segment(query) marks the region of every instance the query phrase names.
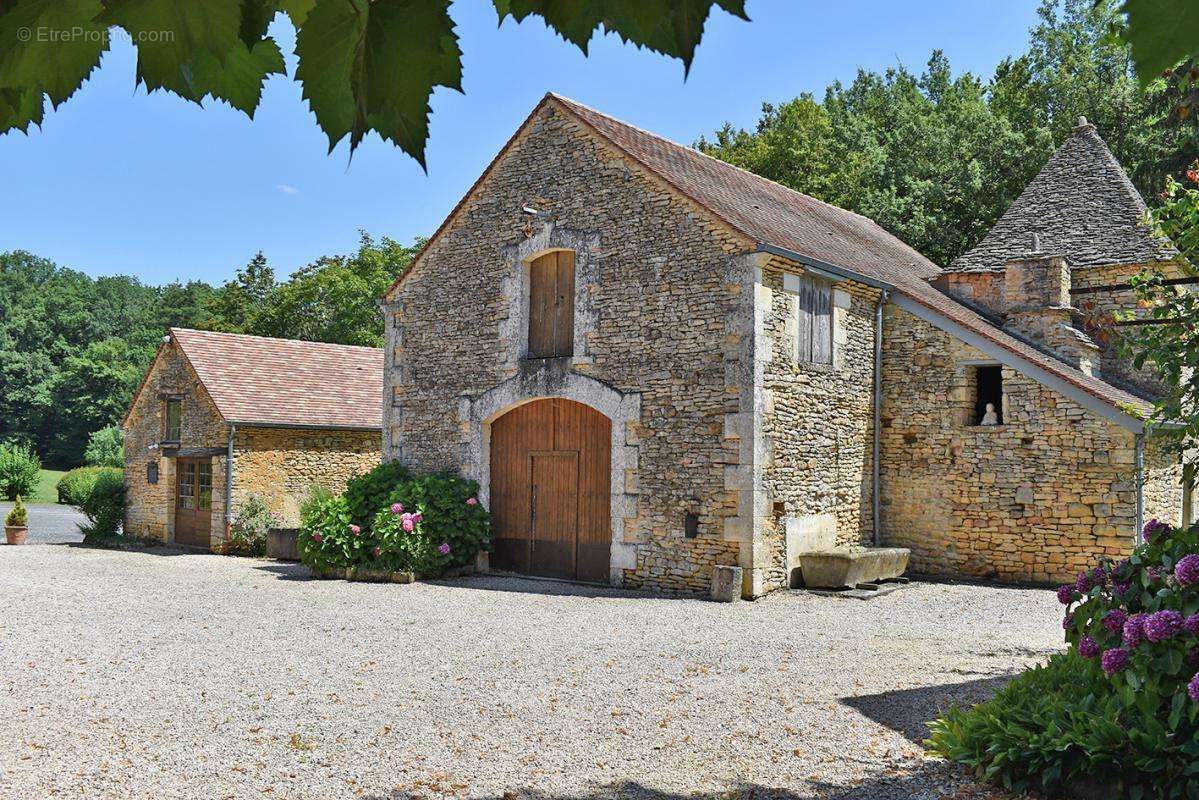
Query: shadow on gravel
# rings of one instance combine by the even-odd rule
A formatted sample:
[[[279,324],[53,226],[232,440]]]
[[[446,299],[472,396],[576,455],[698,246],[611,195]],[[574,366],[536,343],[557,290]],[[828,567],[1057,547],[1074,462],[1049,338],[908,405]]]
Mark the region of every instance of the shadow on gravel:
[[[254,569],[276,575],[280,580],[295,581],[308,581],[317,580],[308,566],[294,562],[274,562],[255,566]]]
[[[561,596],[602,598],[620,600],[659,600],[672,601],[697,599],[699,595],[653,593],[641,590],[619,588],[604,584],[578,583],[552,579],[499,573],[490,573],[457,578],[432,581],[439,584],[467,589]]]
[[[865,716],[901,734],[914,743],[920,744],[928,735],[927,723],[937,717],[953,704],[972,705],[988,699],[1014,677],[1016,673],[958,683],[930,686],[840,699],[841,703],[854,709]]]
[[[915,770],[898,773],[890,772],[869,776],[853,786],[821,781],[818,776],[809,778],[809,787],[797,790],[745,783],[734,784],[722,791],[665,792],[645,786],[635,781],[623,781],[597,788],[589,793],[557,794],[522,788],[491,796],[489,800],[659,800],[696,800],[700,797],[727,800],[943,800],[984,800],[1009,796],[964,780],[960,772],[942,762],[929,762]],[[398,787],[385,795],[366,795],[363,800],[408,800],[412,798],[430,796],[416,788]]]

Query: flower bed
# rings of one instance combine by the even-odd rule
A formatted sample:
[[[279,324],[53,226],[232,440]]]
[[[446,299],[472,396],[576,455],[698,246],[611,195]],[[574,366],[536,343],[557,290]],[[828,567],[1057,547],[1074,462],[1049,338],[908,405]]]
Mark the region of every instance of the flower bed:
[[[1102,786],[1103,797],[1160,798],[1199,798],[1199,525],[1181,531],[1154,519],[1143,529],[1146,542],[1120,563],[1105,559],[1056,592],[1066,611],[1063,623],[1068,652],[1051,658],[1048,664],[1020,675],[993,699],[968,710],[954,709],[931,726],[930,747],[940,754],[975,768],[979,775],[1015,790],[1038,789],[1052,793],[1081,786]]]
[[[479,552],[490,550],[489,514],[477,501],[477,484],[447,473],[413,477],[393,464],[385,464],[349,482],[345,495],[324,497],[306,506],[298,539],[299,558],[319,576],[385,582],[411,582],[414,576],[440,577],[472,567]]]

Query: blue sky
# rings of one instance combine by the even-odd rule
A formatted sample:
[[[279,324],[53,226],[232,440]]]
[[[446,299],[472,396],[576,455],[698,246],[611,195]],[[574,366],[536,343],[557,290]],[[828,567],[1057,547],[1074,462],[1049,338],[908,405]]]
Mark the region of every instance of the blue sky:
[[[332,154],[291,78],[273,77],[254,121],[216,102],[203,109],[171,95],[134,90],[135,52],[119,41],[81,91],[30,134],[0,135],[0,250],[25,249],[93,275],[132,274],[150,283],[195,279],[222,282],[261,249],[282,276],[319,257],[354,250],[359,229],[405,241],[433,231],[543,94],[553,90],[679,142],[689,143],[729,121],[744,128],[755,125],[763,101],[787,100],[805,90],[820,93],[833,80],[850,81],[859,67],[881,70],[900,62],[919,70],[935,47],[945,50],[955,68],[988,76],[1004,56],[1023,51],[1035,16],[1036,0],[927,1],[857,0],[823,3],[800,0],[748,0],[749,24],[715,11],[686,83],[680,63],[597,35],[586,58],[534,19],[499,26],[489,0],[456,0],[451,8],[464,51],[464,94],[441,89],[434,95],[427,175],[405,154],[372,136],[349,161],[345,143]],[[286,53],[295,45],[291,27],[277,21],[273,29]]]

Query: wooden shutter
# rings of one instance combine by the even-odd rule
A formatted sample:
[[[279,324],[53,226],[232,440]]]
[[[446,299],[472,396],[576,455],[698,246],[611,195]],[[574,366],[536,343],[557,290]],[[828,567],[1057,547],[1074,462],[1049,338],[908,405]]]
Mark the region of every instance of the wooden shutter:
[[[530,358],[547,358],[573,355],[574,322],[574,253],[569,251],[556,251],[540,257],[530,264],[530,297],[528,343],[528,354]]]
[[[805,277],[799,280],[797,294],[796,359],[798,363],[832,364],[832,286],[824,282]]]

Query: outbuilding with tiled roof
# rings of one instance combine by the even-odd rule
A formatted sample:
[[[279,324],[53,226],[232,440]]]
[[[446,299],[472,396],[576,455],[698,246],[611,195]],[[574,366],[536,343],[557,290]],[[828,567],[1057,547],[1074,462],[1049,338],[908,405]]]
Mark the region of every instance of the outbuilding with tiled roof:
[[[369,469],[380,461],[383,353],[381,349],[175,328],[169,329],[123,420],[126,455],[126,535],[206,549],[223,547],[228,541],[230,525],[252,497],[262,499],[282,528],[298,526],[300,505],[317,485],[338,493],[349,478]]]

